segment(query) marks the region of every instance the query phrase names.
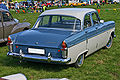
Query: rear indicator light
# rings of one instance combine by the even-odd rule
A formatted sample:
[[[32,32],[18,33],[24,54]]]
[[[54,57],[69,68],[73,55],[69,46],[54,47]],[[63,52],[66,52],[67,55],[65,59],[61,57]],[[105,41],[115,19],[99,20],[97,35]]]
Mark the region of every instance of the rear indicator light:
[[[62,45],[63,50],[64,49],[68,47],[67,46],[65,42],[63,40]]]
[[[62,43],[62,50],[61,48],[62,54],[62,58],[67,58],[68,53],[67,50],[67,46],[64,40]]]
[[[12,43],[11,38],[9,36],[8,39],[7,45],[11,45],[9,44]]]
[[[11,40],[10,37],[8,37],[8,41]]]
[[[12,41],[10,37],[9,35],[7,44],[9,48],[10,53],[11,52],[13,51]]]

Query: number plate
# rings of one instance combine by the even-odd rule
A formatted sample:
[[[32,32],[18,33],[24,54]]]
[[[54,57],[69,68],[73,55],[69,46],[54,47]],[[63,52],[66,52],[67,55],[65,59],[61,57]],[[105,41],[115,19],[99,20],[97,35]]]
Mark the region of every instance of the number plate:
[[[45,54],[45,50],[44,49],[40,49],[28,48],[28,53],[32,53],[39,54]]]

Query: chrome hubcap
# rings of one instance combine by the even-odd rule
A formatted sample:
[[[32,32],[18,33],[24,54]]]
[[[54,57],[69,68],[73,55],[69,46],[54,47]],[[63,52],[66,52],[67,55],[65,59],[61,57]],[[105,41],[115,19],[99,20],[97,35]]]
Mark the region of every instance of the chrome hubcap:
[[[111,46],[112,42],[111,36],[106,46],[109,47]]]
[[[79,59],[79,60],[78,64],[81,65],[83,61],[83,55],[85,54],[82,54]]]

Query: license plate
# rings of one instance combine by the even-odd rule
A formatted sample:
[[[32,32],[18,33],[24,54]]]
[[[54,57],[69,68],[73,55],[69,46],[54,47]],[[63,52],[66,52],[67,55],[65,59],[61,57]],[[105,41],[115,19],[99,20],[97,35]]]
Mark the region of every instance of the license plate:
[[[45,54],[45,50],[43,49],[38,49],[32,48],[28,48],[28,53],[32,53],[39,54]]]

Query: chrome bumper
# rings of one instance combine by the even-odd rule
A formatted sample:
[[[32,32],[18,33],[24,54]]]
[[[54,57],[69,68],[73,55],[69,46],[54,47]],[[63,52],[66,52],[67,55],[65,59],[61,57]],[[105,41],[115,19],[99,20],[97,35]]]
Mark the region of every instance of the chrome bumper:
[[[7,55],[10,56],[19,58],[24,59],[34,60],[41,61],[54,62],[63,63],[67,63],[71,61],[71,58],[64,59],[58,58],[46,57],[38,55],[32,55],[24,54],[12,53],[8,52]]]

